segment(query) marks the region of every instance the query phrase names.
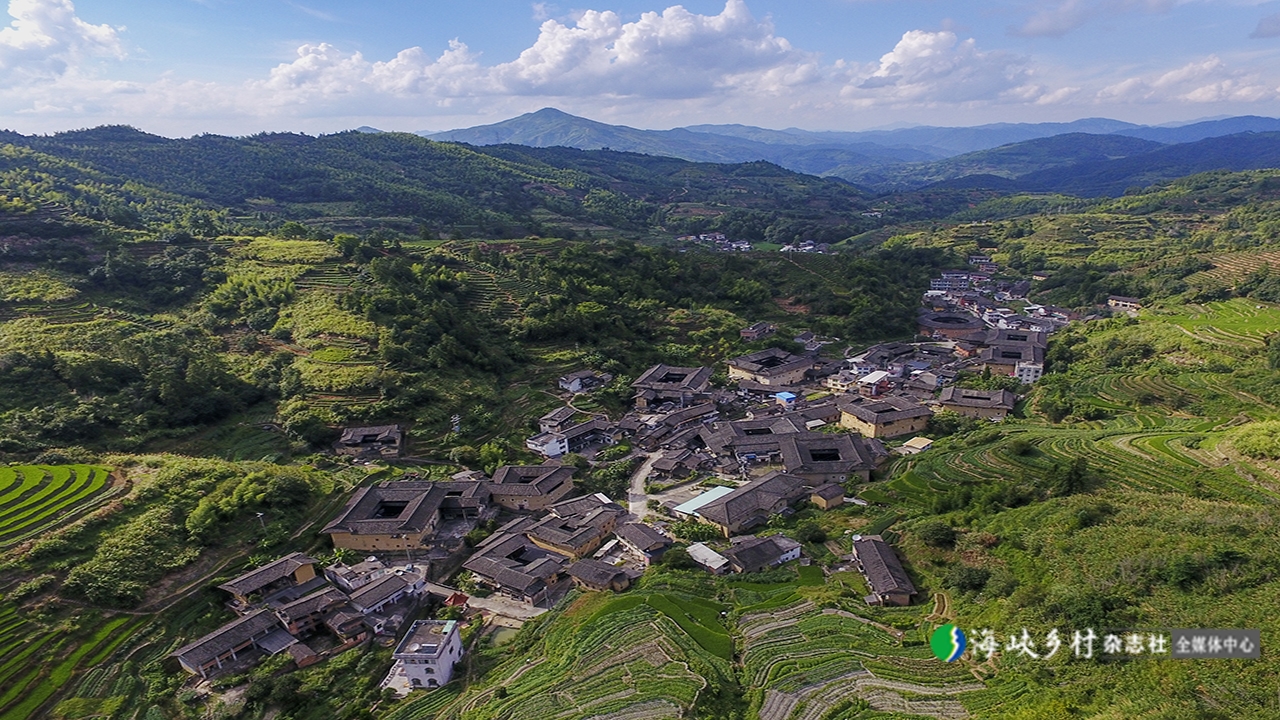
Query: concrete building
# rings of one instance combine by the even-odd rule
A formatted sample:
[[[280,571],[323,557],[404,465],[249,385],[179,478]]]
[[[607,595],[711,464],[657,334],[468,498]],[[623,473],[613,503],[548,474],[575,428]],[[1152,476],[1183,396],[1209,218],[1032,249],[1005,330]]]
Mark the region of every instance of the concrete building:
[[[443,686],[452,679],[454,667],[464,655],[457,621],[421,620],[413,623],[393,654],[394,662],[407,678],[411,687],[427,689]],[[397,668],[393,666],[392,673],[396,673]]]

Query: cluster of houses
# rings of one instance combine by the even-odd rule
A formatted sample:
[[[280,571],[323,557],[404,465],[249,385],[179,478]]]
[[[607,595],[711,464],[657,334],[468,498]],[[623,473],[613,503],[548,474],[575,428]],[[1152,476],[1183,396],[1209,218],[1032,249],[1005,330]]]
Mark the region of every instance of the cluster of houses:
[[[722,252],[747,252],[753,249],[752,243],[746,241],[729,239],[721,232],[710,232],[692,235],[679,236],[675,238],[677,243],[683,243],[703,245]]]
[[[236,617],[212,632],[171,653],[186,671],[204,678],[230,664],[235,665],[263,655],[289,654],[299,667],[304,667],[363,642],[372,633],[392,632],[401,625],[415,602],[426,592],[426,575],[415,565],[389,566],[372,556],[355,565],[336,563],[317,571],[318,560],[300,553],[292,553],[217,586],[228,595],[227,607]]]

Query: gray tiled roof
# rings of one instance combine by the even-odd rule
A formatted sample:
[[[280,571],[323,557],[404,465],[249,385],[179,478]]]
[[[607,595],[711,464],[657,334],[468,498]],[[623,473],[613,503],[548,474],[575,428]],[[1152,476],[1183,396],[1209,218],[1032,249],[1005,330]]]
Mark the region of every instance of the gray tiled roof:
[[[737,488],[732,492],[698,509],[699,516],[727,527],[735,527],[755,518],[769,515],[804,496],[806,492],[807,483],[801,478],[787,474],[774,472]]]
[[[268,610],[261,609],[222,626],[216,630],[173,652],[171,656],[179,658],[192,667],[200,667],[255,638],[266,635],[270,631],[280,627],[277,617]]]
[[[743,572],[754,572],[768,567],[776,563],[783,555],[799,546],[797,542],[784,536],[770,536],[762,538],[758,537],[738,543],[723,553],[736,566],[741,568]]]
[[[868,536],[853,541],[853,551],[861,566],[872,592],[878,594],[892,594],[896,593],[915,594],[916,590],[892,547],[876,536]]]
[[[888,422],[931,415],[932,411],[926,407],[908,399],[894,396],[890,396],[874,401],[849,403],[841,406],[842,411],[850,414],[862,421],[873,424],[882,424]]]
[[[301,553],[295,552],[254,570],[248,572],[217,587],[235,595],[246,596],[293,574],[296,570],[304,565],[318,563],[315,559]]]
[[[380,534],[413,534],[423,532],[430,526],[441,507],[465,507],[478,508],[488,503],[489,493],[487,484],[471,481],[441,482],[423,481],[391,481],[360,489],[348,502],[342,511],[323,529],[323,533]],[[395,517],[378,517],[387,503],[405,504],[403,508]]]
[[[570,482],[577,468],[567,465],[540,465],[536,466],[502,466],[494,473],[490,489],[493,495],[509,496],[518,495],[535,496],[552,495],[554,491],[565,483]]]
[[[942,391],[939,400],[940,404],[964,407],[1012,410],[1016,401],[1016,396],[1010,390],[987,390],[965,389],[949,386]]]
[[[570,565],[565,569],[567,574],[589,585],[600,587],[608,585],[613,582],[620,576],[626,577],[626,573],[621,568],[593,559],[582,559]]]

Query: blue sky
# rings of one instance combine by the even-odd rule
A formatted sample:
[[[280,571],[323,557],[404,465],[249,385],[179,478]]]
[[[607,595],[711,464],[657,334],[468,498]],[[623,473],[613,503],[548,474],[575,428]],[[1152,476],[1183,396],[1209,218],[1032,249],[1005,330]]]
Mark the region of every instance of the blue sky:
[[[850,130],[904,123],[945,125],[1060,120],[1102,116],[1150,124],[1234,114],[1280,115],[1280,0],[994,0],[692,0],[679,4],[633,0],[588,0],[582,4],[504,0],[386,0],[365,3],[302,0],[8,0],[9,26],[0,30],[0,125],[25,132],[49,132],[118,121],[170,136],[286,130],[326,133],[363,125],[399,130],[434,130],[491,122],[549,105],[603,121],[655,128],[707,122]]]

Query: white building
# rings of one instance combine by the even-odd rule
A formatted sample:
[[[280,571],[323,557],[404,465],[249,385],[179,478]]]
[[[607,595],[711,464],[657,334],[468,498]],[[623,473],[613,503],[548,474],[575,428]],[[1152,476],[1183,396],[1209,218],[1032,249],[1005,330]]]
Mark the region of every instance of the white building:
[[[710,572],[718,575],[727,572],[730,562],[727,558],[711,549],[702,543],[695,543],[688,546],[687,551],[691,559],[699,565]]]
[[[1044,367],[1042,363],[1026,362],[1018,362],[1016,366],[1014,375],[1020,383],[1028,385],[1033,384],[1042,377]]]
[[[391,675],[402,674],[407,679],[410,689],[442,687],[451,680],[455,663],[461,659],[463,653],[457,621],[419,620],[412,625],[393,655],[396,664],[391,671]]]

